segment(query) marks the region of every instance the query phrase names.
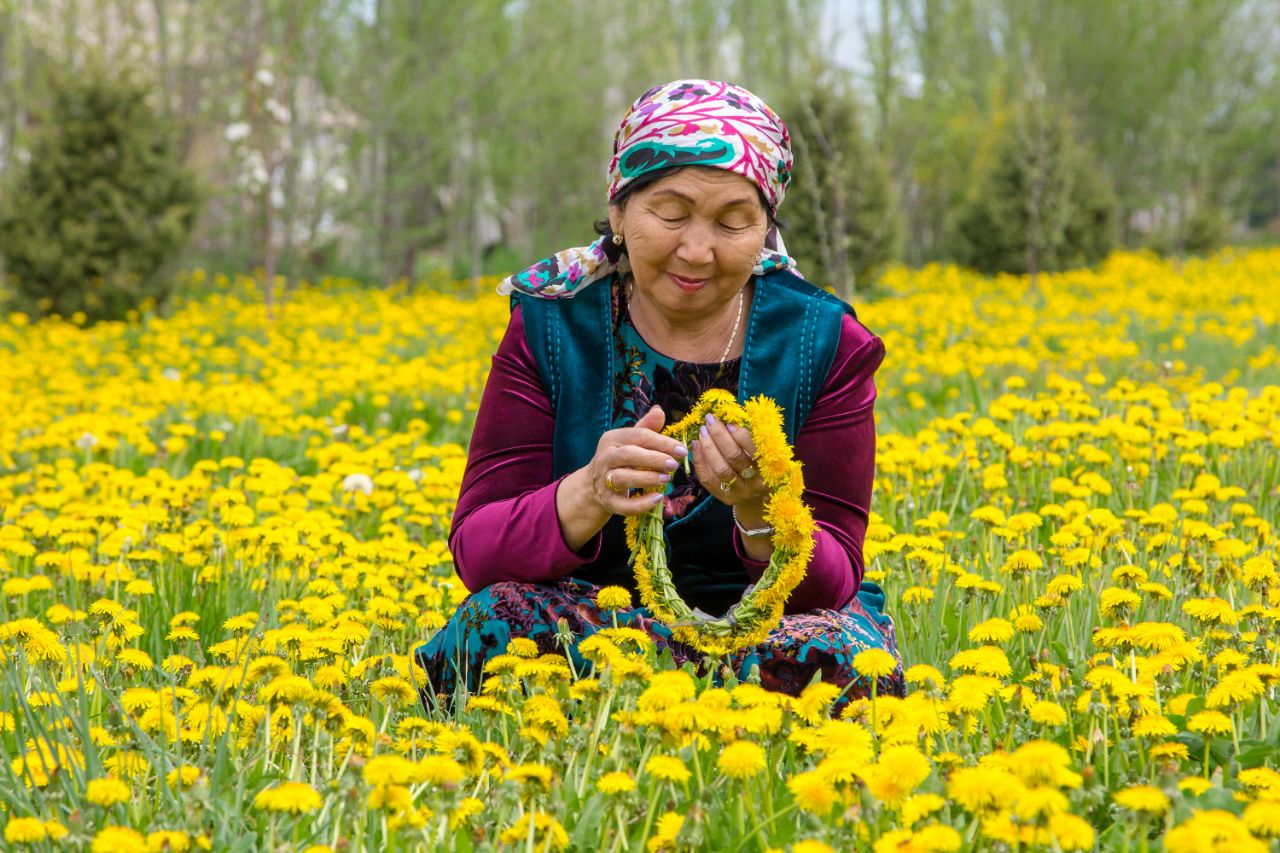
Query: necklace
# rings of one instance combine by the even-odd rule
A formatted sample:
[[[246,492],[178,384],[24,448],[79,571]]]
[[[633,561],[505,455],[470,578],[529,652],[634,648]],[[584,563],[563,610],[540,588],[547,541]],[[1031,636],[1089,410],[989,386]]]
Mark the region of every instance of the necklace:
[[[732,346],[736,339],[740,325],[742,314],[744,298],[744,289],[739,292],[738,308],[734,326],[731,334],[719,359],[722,364],[725,361]]]
[[[745,292],[745,288],[740,290],[737,310],[734,327],[722,353],[718,361],[722,364],[726,359],[731,348],[737,337],[742,317]],[[624,292],[623,297],[630,312],[632,289],[632,282],[629,276],[624,285]]]

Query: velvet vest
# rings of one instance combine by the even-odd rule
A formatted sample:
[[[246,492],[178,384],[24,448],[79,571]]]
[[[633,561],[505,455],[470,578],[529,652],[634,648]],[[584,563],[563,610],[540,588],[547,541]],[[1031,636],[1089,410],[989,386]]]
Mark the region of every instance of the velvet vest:
[[[552,478],[558,478],[590,463],[601,435],[613,425],[612,311],[610,285],[602,281],[570,299],[550,299],[517,294],[529,346],[555,416]],[[830,369],[839,343],[843,315],[855,313],[849,305],[786,270],[756,277],[756,288],[746,330],[737,397],[740,402],[763,393],[783,408],[786,435],[792,444],[813,406]],[[729,507],[707,494],[682,516],[667,523],[668,561],[677,590],[689,605],[717,615],[739,600],[749,580],[733,546],[734,525]],[[618,585],[635,591],[622,518],[616,515],[605,525],[599,557],[574,571],[572,577],[599,585]]]

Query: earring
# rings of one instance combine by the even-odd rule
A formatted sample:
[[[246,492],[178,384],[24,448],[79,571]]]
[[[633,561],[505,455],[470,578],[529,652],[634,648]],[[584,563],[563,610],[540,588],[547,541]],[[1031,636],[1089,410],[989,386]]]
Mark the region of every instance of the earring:
[[[614,245],[621,246],[624,241],[624,236],[620,233],[615,233],[612,237],[612,241]]]

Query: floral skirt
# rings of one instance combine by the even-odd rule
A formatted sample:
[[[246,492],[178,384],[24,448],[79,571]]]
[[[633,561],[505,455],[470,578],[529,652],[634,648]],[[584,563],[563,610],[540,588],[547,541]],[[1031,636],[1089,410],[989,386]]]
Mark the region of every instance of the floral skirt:
[[[500,581],[465,599],[447,623],[428,642],[416,648],[415,657],[426,673],[428,684],[420,686],[425,706],[430,707],[428,693],[435,698],[435,705],[449,707],[460,680],[468,693],[478,691],[486,660],[505,652],[511,638],[524,637],[535,641],[541,654],[564,653],[557,643],[558,623],[563,619],[573,639],[567,655],[579,673],[588,672],[592,665],[577,652],[576,643],[613,624],[611,612],[600,610],[595,601],[599,586],[570,578],[549,586]],[[876,584],[864,582],[854,600],[839,610],[822,609],[783,617],[779,626],[761,644],[738,650],[730,659],[739,680],[747,680],[756,668],[761,687],[796,696],[818,675],[821,680],[847,689],[835,706],[838,712],[853,698],[870,696],[870,683],[852,668],[853,656],[872,647],[891,653],[899,663],[894,673],[879,679],[878,695],[905,695],[905,682],[892,619],[883,612],[884,594]],[[654,640],[658,650],[669,649],[677,667],[692,661],[703,676],[704,654],[672,638],[671,631],[642,606],[616,611],[617,624],[642,630]],[[717,670],[712,681],[719,686],[723,680]]]

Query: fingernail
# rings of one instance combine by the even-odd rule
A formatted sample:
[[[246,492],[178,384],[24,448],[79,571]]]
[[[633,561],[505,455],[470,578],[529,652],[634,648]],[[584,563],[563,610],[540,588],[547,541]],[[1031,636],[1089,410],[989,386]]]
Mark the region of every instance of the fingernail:
[[[716,419],[714,417],[711,413],[707,413],[705,420],[708,425],[712,425],[716,423]]]
[[[652,497],[650,502],[654,504],[659,503],[663,499],[664,495],[661,493],[655,493]]]
[[[689,449],[685,445],[681,444],[677,444],[672,452],[677,456],[684,457],[688,455]]]
[[[698,449],[698,442],[699,441],[695,440],[691,442],[691,446],[692,450],[696,453]]]
[[[706,427],[700,427],[700,435],[701,439],[705,441],[709,436],[709,434]]]
[[[737,426],[730,424],[726,426],[731,434],[736,435],[738,430]]]
[[[661,483],[666,483],[671,480],[671,476],[668,474],[661,474],[659,478]]]
[[[679,463],[673,459],[669,459],[664,462],[664,467],[669,471],[674,471],[679,467]]]

